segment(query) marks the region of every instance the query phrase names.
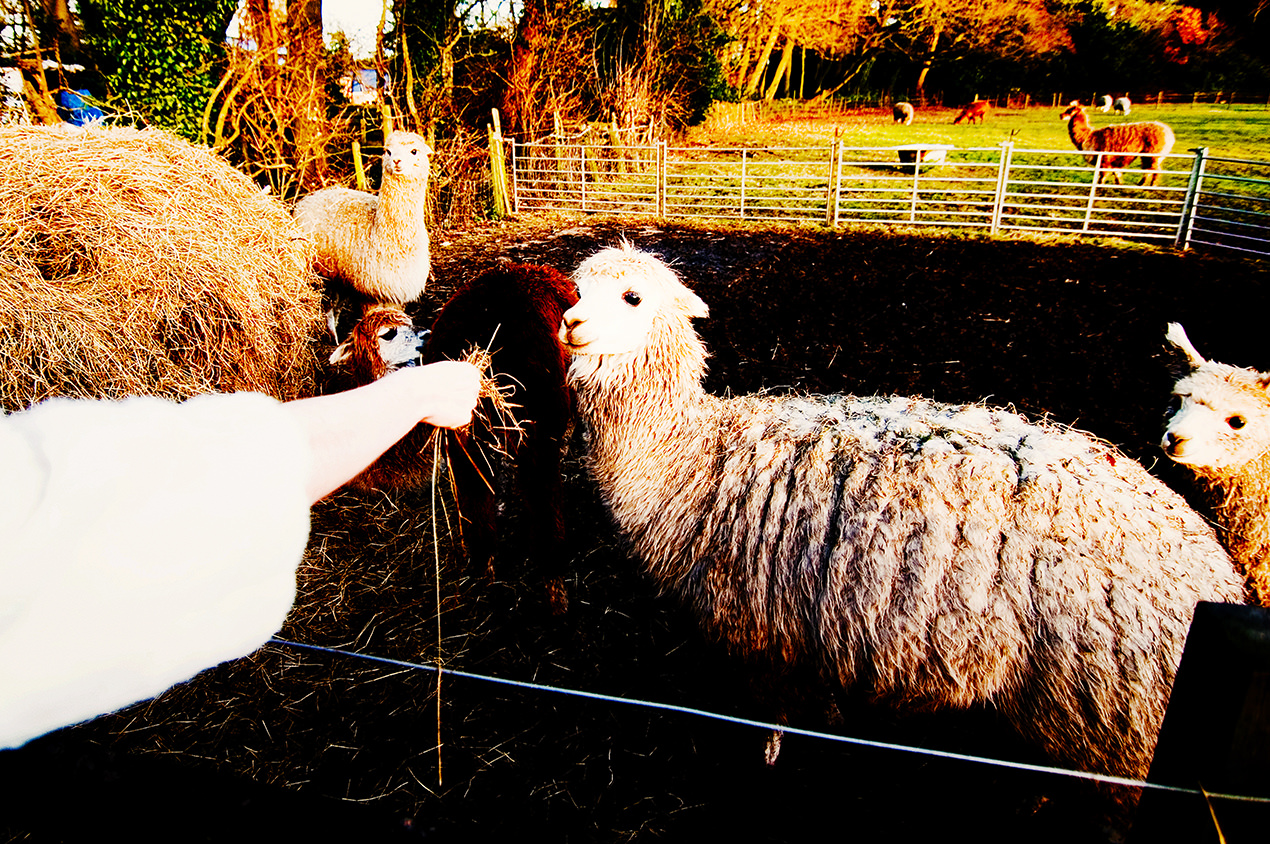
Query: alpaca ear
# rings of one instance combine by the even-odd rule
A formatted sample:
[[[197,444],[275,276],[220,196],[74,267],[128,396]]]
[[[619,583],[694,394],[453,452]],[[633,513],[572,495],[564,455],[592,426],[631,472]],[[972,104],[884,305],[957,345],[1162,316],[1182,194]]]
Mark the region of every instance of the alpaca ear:
[[[1164,337],[1169,346],[1170,355],[1169,368],[1172,374],[1176,377],[1188,374],[1203,366],[1207,361],[1201,356],[1190,341],[1184,329],[1180,323],[1169,323]]]
[[[329,359],[329,363],[333,365],[344,362],[351,357],[352,349],[352,341],[348,340],[336,347]]]
[[[683,293],[679,298],[679,302],[681,307],[689,317],[698,318],[703,318],[708,316],[709,310],[708,306],[692,291],[684,288]]]

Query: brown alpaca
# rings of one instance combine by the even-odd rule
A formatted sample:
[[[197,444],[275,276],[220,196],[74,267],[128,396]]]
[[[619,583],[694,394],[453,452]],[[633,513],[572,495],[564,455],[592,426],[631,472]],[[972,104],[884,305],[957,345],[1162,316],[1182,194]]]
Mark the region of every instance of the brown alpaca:
[[[905,102],[894,104],[893,111],[893,122],[902,123],[905,125],[910,125],[914,118],[915,111],[913,106],[909,103]]]
[[[1084,108],[1074,100],[1060,117],[1068,123],[1069,135],[1076,148],[1083,151],[1108,153],[1101,156],[1101,170],[1106,171],[1117,184],[1122,184],[1119,171],[1129,166],[1139,155],[1144,173],[1142,185],[1155,185],[1158,181],[1163,159],[1173,148],[1175,141],[1174,133],[1170,127],[1160,121],[1146,121],[1111,125],[1095,130],[1090,127],[1088,116]],[[1086,157],[1092,163],[1098,162],[1098,156]],[[1097,180],[1103,180],[1100,172]]]
[[[975,123],[976,121],[983,123],[987,114],[990,105],[988,101],[976,100],[963,108],[953,122],[955,124],[959,124],[964,122]]]
[[[514,477],[524,509],[523,554],[535,562],[545,581],[547,598],[553,613],[567,610],[561,461],[573,411],[572,397],[564,379],[569,358],[556,335],[564,312],[577,301],[576,289],[569,277],[549,267],[502,263],[464,284],[439,312],[429,332],[416,332],[402,307],[378,302],[365,307],[360,319],[330,360],[343,368],[343,389],[368,383],[416,357],[423,364],[462,357],[473,348],[488,348],[497,380],[513,387],[510,399],[519,428],[509,431],[486,399],[472,424],[447,435],[443,446],[453,475],[465,546],[476,577],[492,576],[499,524],[499,495]],[[355,489],[418,489],[431,483],[434,449],[428,442],[436,429],[421,423],[349,484]],[[425,335],[428,342],[420,357],[417,345]],[[399,351],[392,342],[415,344]]]

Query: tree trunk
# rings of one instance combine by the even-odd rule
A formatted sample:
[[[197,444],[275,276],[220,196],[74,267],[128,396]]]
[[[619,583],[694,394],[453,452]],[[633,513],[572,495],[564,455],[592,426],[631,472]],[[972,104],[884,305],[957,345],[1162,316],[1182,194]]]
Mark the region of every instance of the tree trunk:
[[[746,97],[752,96],[758,89],[765,76],[767,66],[772,52],[783,27],[785,15],[781,13],[775,21],[763,49],[759,55],[744,92]]]
[[[501,97],[499,111],[507,134],[524,136],[532,132],[531,117],[531,105],[534,99],[535,79],[543,36],[544,9],[541,0],[526,0],[512,46],[512,58],[505,88]]]
[[[784,82],[788,93],[788,86],[789,72],[792,66],[792,58],[795,45],[794,37],[790,35],[786,39],[779,64],[771,82],[764,94],[764,99],[769,101],[773,99]]]
[[[327,172],[325,143],[326,131],[325,56],[322,16],[322,0],[289,0],[287,5],[288,21],[288,86],[294,109],[293,132],[295,143],[295,160],[302,190],[313,190],[323,186]]]
[[[935,57],[939,39],[942,33],[942,25],[937,24],[931,35],[924,55],[922,59],[922,65],[915,86],[915,93],[919,103],[924,103],[926,99],[925,85]]]

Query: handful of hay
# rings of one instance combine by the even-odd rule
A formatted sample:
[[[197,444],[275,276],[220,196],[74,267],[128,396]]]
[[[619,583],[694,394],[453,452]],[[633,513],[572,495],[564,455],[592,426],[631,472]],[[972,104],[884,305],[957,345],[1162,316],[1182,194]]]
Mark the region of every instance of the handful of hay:
[[[51,395],[111,398],[148,393],[177,399],[212,391],[256,390],[284,399],[313,394],[316,359],[312,344],[321,331],[320,281],[308,270],[307,244],[283,205],[210,151],[156,130],[100,129],[71,132],[42,126],[0,127],[0,408],[17,411]]]

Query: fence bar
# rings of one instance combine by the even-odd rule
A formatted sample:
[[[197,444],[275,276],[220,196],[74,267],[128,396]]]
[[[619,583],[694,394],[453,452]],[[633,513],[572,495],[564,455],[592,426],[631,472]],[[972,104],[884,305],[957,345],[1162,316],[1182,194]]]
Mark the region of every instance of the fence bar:
[[[1184,201],[1182,216],[1178,228],[1174,246],[1184,250],[1189,248],[1198,199],[1200,195],[1203,173],[1207,156],[1207,148],[1199,148],[1192,150],[1195,156],[1188,184],[1186,197]]]
[[[841,190],[840,175],[841,143],[836,137],[831,147],[828,180],[828,193],[826,203],[826,224],[834,227],[838,226],[838,202]]]
[[[1012,141],[1007,140],[1001,143],[1001,158],[997,176],[990,227],[990,232],[995,235],[1000,229],[1006,189],[1009,182],[1010,165],[1014,146]]]

